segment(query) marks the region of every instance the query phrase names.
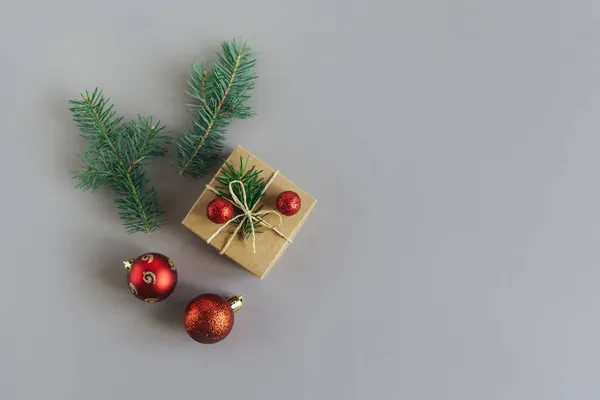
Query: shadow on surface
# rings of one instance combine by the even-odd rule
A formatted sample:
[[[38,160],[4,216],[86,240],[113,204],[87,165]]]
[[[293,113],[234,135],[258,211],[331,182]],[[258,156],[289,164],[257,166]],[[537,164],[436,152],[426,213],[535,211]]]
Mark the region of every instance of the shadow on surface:
[[[199,295],[208,291],[208,289],[191,285],[185,282],[178,281],[177,287],[174,293],[167,299],[159,303],[155,304],[155,309],[152,314],[155,320],[161,325],[169,329],[179,332],[183,332],[183,319],[185,309],[190,300]]]

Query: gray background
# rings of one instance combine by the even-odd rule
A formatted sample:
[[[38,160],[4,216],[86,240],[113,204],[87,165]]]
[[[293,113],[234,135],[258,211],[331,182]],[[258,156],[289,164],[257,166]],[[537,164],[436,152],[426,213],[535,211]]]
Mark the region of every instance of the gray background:
[[[503,0],[307,1],[160,1],[4,0],[0,6],[0,95],[2,204],[0,310],[0,385],[3,399],[344,399],[599,399],[600,347],[598,241],[600,234],[600,191],[598,187],[600,113],[600,2],[594,1]],[[84,193],[76,190],[68,172],[77,168],[76,153],[83,145],[65,104],[85,89],[101,86],[127,118],[139,113],[160,118],[174,135],[191,123],[184,93],[191,62],[210,58],[223,40],[243,35],[259,54],[259,80],[251,102],[259,115],[251,121],[233,123],[227,138],[228,150],[240,143],[275,166],[320,200],[314,213],[278,265],[262,282],[218,255],[179,224],[206,182],[181,180],[165,160],[154,165],[151,172],[171,223],[152,236],[124,234],[108,192]],[[245,295],[246,303],[229,338],[211,347],[189,340],[181,324],[183,307],[194,296],[205,291]],[[129,294],[120,260],[156,250],[172,257],[179,268],[180,285],[168,302],[146,305]]]

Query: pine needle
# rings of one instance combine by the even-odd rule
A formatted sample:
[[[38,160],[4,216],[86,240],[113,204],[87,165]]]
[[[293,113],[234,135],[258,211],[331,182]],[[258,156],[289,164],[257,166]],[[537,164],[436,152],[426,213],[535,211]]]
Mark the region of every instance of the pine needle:
[[[79,99],[69,101],[70,110],[83,138],[90,143],[79,155],[83,169],[74,173],[74,178],[79,180],[78,188],[94,191],[105,186],[110,187],[119,197],[114,200],[128,233],[145,232],[149,234],[158,229],[164,224],[163,211],[158,201],[156,189],[150,184],[144,168],[151,160],[164,155],[167,151],[165,147],[170,141],[169,137],[162,134],[165,128],[159,121],[155,125],[150,118],[140,117],[125,124],[122,117],[117,117],[114,107],[97,87],[90,95],[87,91]]]

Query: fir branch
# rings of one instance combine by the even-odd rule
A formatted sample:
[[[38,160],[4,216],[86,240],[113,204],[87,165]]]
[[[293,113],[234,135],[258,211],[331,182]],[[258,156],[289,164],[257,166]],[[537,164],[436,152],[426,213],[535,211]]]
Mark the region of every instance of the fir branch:
[[[80,181],[76,187],[86,190],[96,190],[104,186],[112,188],[119,196],[115,202],[128,233],[145,232],[149,234],[164,224],[163,211],[158,201],[156,188],[151,186],[143,168],[150,160],[164,155],[167,151],[165,147],[169,142],[169,137],[162,134],[165,127],[158,122],[153,124],[152,119],[139,116],[136,120],[123,124],[123,117],[116,117],[114,107],[98,88],[91,95],[86,91],[80,100],[69,101],[73,118],[84,138],[91,144],[79,154],[83,169],[72,176]]]
[[[185,130],[175,145],[177,157],[176,165],[179,169],[179,174],[196,179],[205,174],[220,156],[223,146],[224,136],[231,120],[235,118],[244,119],[249,118],[254,115],[250,107],[246,105],[250,97],[248,93],[254,86],[254,82],[256,78],[254,71],[256,60],[244,43],[241,48],[235,40],[230,43],[222,42],[222,50],[213,62],[210,72],[203,63],[193,65],[189,83],[189,95],[197,102],[191,106],[197,114],[191,128]]]
[[[233,198],[230,191],[229,184],[233,181],[242,181],[244,188],[248,207],[251,211],[265,194],[263,193],[266,185],[265,179],[259,175],[264,171],[256,169],[255,165],[247,169],[249,157],[244,158],[240,156],[240,161],[239,168],[226,161],[224,166],[221,169],[221,174],[215,178],[218,184],[214,188],[219,192],[217,196],[226,198],[233,202]],[[251,234],[251,229],[252,221],[249,219],[245,219],[240,234],[246,240]],[[237,198],[243,201],[243,194],[240,185],[233,185],[232,189]],[[254,223],[255,227],[260,225],[260,221]],[[261,206],[253,211],[261,211]],[[255,233],[262,233],[260,232],[255,229]]]

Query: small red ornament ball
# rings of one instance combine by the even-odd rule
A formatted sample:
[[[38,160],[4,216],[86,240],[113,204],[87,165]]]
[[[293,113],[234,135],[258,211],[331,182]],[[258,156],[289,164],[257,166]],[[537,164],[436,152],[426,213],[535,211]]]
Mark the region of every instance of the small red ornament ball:
[[[209,203],[207,207],[207,215],[209,219],[213,222],[217,224],[223,224],[227,222],[233,218],[234,214],[234,208],[232,203],[228,199],[222,198],[216,198]]]
[[[294,215],[300,210],[301,206],[301,200],[298,194],[292,191],[284,191],[278,196],[276,204],[277,208],[281,214],[288,216]]]
[[[203,294],[196,297],[190,301],[185,310],[184,323],[185,328],[190,337],[198,342],[206,344],[211,344],[216,343],[224,339],[230,332],[233,326],[234,320],[234,305],[224,298],[215,294]],[[231,298],[239,300],[238,307],[241,306],[241,297]]]
[[[178,276],[176,268],[174,264],[167,256],[157,253],[147,253],[133,260],[124,262],[125,267],[128,271],[128,285],[133,295],[146,302],[157,302],[165,299],[174,291],[177,281]]]

